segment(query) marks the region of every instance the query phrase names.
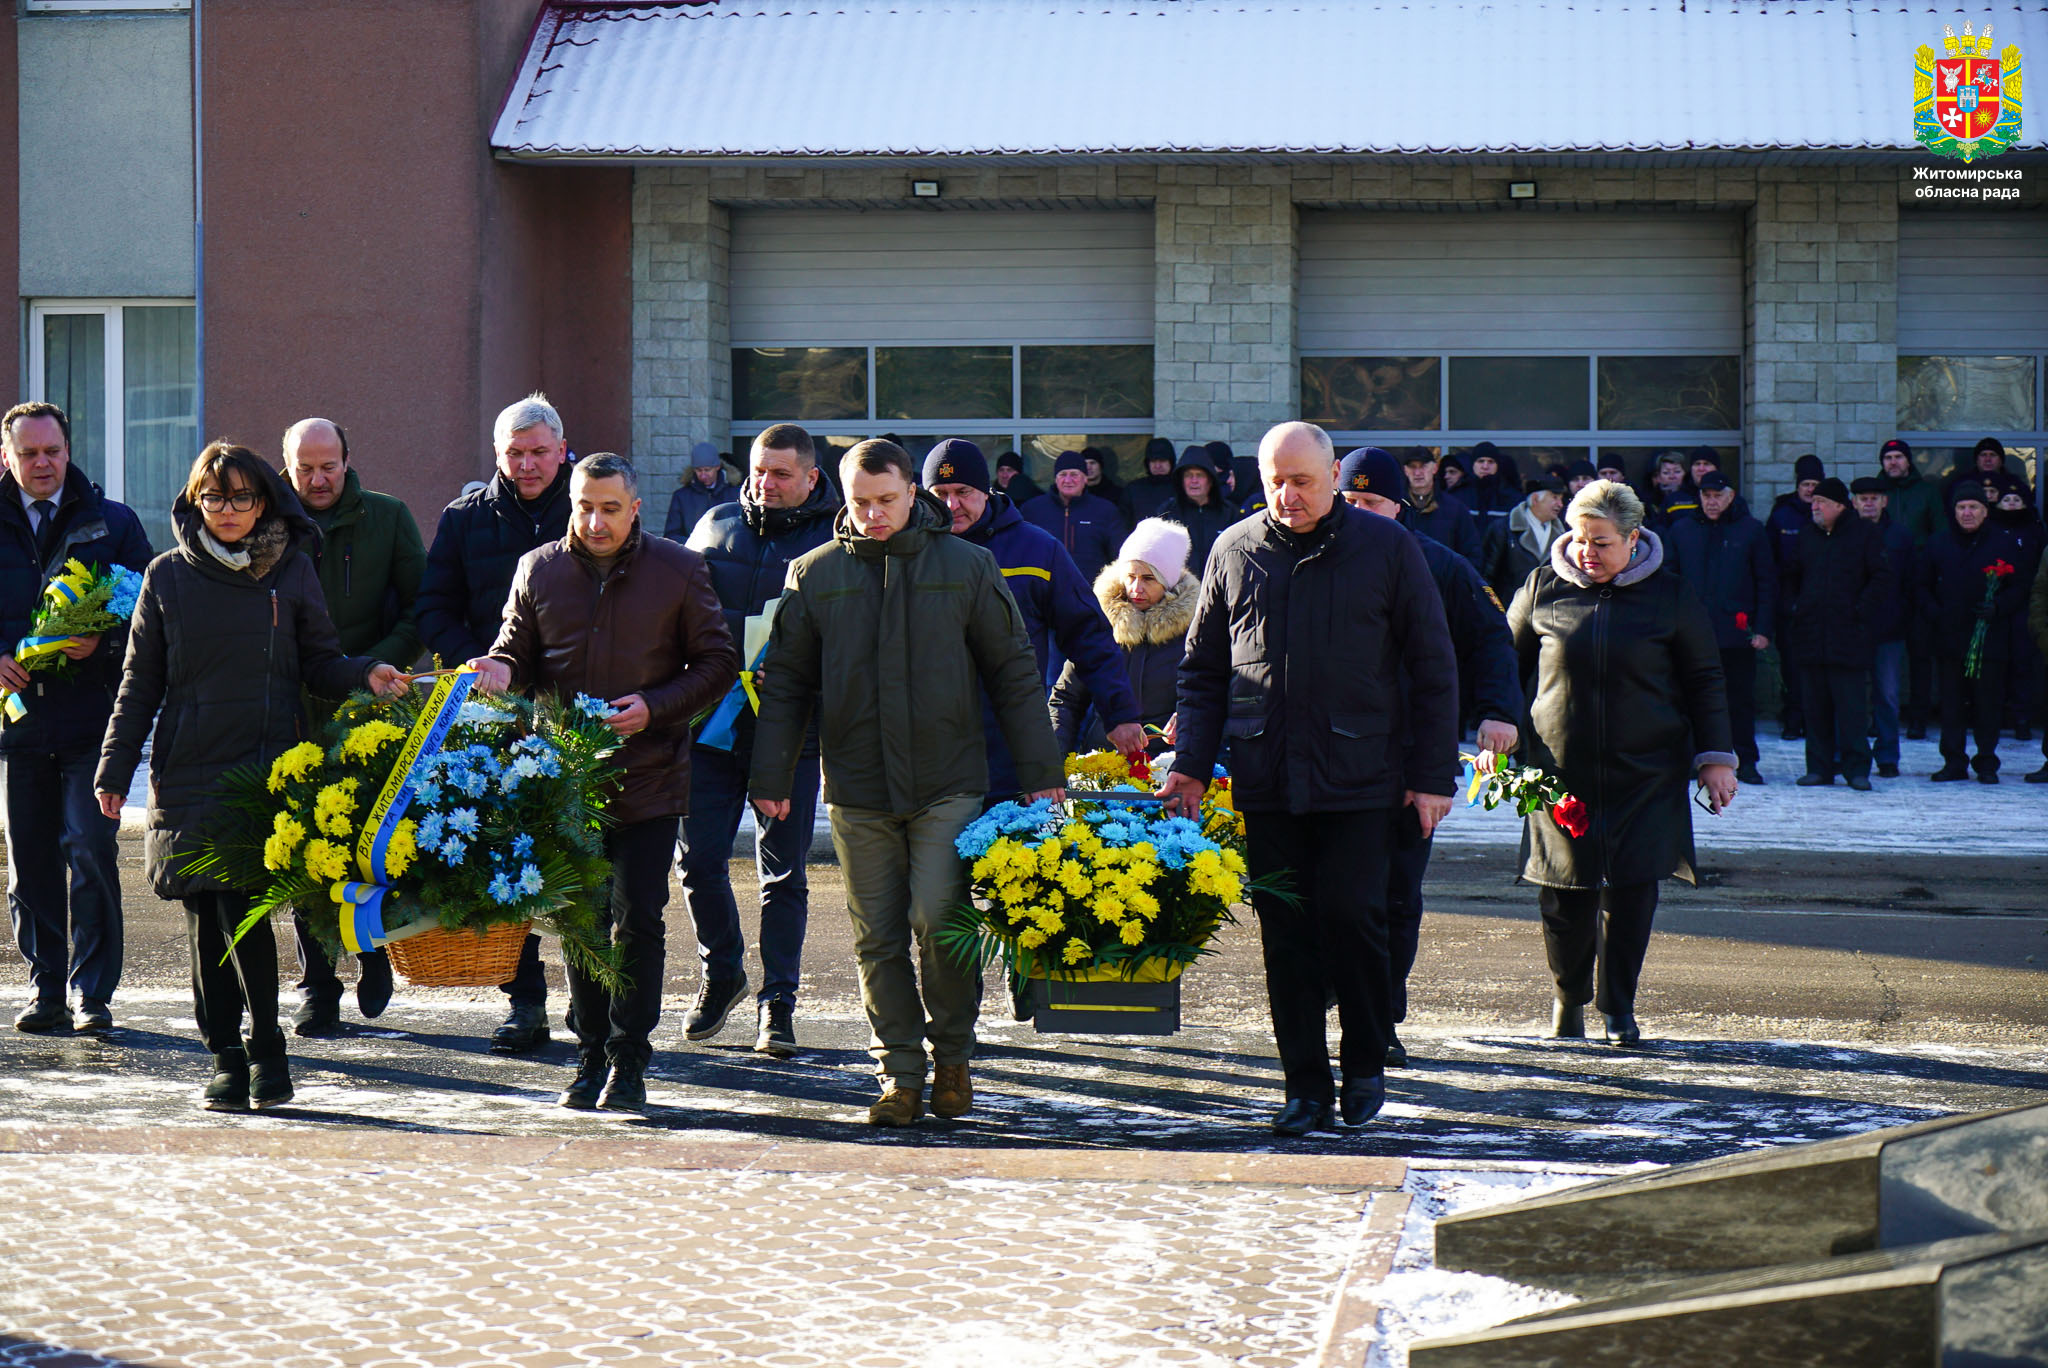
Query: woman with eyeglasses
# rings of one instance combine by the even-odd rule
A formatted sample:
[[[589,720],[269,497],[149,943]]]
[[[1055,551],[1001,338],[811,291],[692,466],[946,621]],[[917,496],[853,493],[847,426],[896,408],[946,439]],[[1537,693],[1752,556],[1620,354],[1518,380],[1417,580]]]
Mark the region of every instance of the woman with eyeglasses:
[[[1525,821],[1521,878],[1538,886],[1546,953],[1555,983],[1553,1037],[1582,1038],[1586,1001],[1604,1014],[1606,1042],[1632,1046],[1641,1040],[1633,1006],[1662,878],[1697,882],[1688,789],[1697,778],[1704,808],[1716,814],[1734,798],[1738,781],[1719,650],[1709,613],[1691,588],[1666,567],[1663,544],[1644,522],[1644,501],[1624,483],[1600,480],[1575,494],[1565,514],[1567,529],[1516,593],[1507,614],[1524,678],[1530,725],[1523,730],[1525,762],[1561,777],[1565,789],[1584,804],[1586,824],[1576,837],[1541,809]]]
[[[220,799],[220,778],[237,767],[268,764],[309,733],[300,705],[302,683],[323,696],[340,697],[365,686],[380,694],[405,692],[408,681],[395,666],[341,654],[308,550],[319,534],[295,496],[267,464],[248,448],[216,441],[201,451],[171,512],[177,547],[150,562],[133,617],[121,686],[107,730],[95,785],[104,814],[117,818],[154,722],[145,858],[156,894],[185,906],[197,1028],[216,1065],[201,1102],[209,1111],[277,1107],[293,1096],[278,1013],[278,958],[270,926],[262,922],[229,953],[228,946],[251,898],[185,866]]]

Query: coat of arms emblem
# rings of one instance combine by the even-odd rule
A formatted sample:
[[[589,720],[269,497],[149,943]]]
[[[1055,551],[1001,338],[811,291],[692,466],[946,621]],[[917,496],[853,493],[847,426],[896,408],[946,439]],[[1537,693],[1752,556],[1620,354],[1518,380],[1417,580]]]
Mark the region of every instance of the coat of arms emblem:
[[[1935,154],[1968,162],[2007,151],[2021,134],[2021,55],[2017,46],[2009,44],[1994,58],[1991,26],[1977,36],[1966,22],[1962,38],[1945,26],[1944,56],[1925,44],[1916,50],[1914,88],[1915,140]]]

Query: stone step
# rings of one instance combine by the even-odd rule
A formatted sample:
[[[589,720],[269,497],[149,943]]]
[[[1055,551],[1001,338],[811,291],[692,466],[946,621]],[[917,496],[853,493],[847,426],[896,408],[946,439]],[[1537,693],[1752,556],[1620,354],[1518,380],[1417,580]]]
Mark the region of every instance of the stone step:
[[[1409,1347],[1410,1368],[1691,1368],[1703,1363],[1740,1364],[1747,1368],[2007,1368],[2048,1362],[2048,1228],[2021,1234],[1980,1235],[1763,1270],[1675,1281],[1525,1317],[1479,1332],[1416,1342]]]
[[[1586,1294],[1611,1290],[1622,1280],[1760,1268],[1970,1235],[2048,1228],[2048,1104],[1952,1117],[1805,1145],[1749,1152],[1583,1186],[1508,1206],[1446,1217],[1436,1228],[1436,1265]]]

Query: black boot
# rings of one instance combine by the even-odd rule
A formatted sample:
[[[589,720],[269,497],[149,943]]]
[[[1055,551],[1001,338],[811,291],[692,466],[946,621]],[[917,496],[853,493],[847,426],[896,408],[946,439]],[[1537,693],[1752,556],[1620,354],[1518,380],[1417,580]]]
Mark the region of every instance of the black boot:
[[[559,1096],[557,1106],[578,1110],[595,1110],[604,1085],[608,1066],[605,1054],[601,1049],[584,1052],[580,1055],[578,1069],[571,1083]]]
[[[374,1019],[380,1016],[388,1006],[393,992],[393,975],[388,955],[384,950],[378,950],[358,956],[359,977],[356,988],[356,996],[360,1012],[365,1019]]]
[[[613,1063],[597,1106],[602,1110],[641,1113],[647,1109],[644,1077],[644,1064],[638,1061],[619,1060]]]
[[[1641,1036],[1638,1024],[1631,1010],[1625,1010],[1615,1013],[1603,1013],[1606,1043],[1627,1046],[1634,1046],[1640,1043]]]
[[[306,996],[291,1017],[292,1032],[303,1038],[329,1038],[342,1034],[342,1026],[337,1002],[323,997]]]
[[[1340,1092],[1340,1111],[1344,1124],[1352,1126],[1363,1125],[1379,1113],[1385,1101],[1385,1081],[1382,1075],[1348,1076],[1343,1081]]]
[[[1399,1040],[1398,1035],[1390,1035],[1384,1062],[1385,1068],[1404,1068],[1408,1066],[1409,1056],[1404,1044]]]
[[[1583,1004],[1567,1002],[1560,997],[1554,1000],[1551,1037],[1558,1039],[1582,1039],[1585,1035]]]
[[[264,1110],[280,1106],[291,1101],[294,1095],[287,1059],[283,1053],[271,1057],[251,1059],[250,1067],[249,1103],[254,1110]]]
[[[735,979],[706,979],[701,988],[699,998],[684,1020],[684,1035],[688,1041],[700,1041],[715,1037],[724,1027],[731,1011],[746,995],[750,983],[743,972]]]
[[[544,1005],[515,1003],[511,1007],[506,1020],[492,1033],[488,1048],[494,1054],[517,1055],[531,1053],[550,1041],[550,1030]]]
[[[1335,1130],[1335,1117],[1331,1103],[1296,1098],[1289,1099],[1272,1123],[1272,1129],[1277,1134],[1290,1137],[1301,1137],[1317,1130]]]
[[[215,1074],[202,1093],[202,1107],[207,1110],[241,1112],[248,1110],[250,1101],[250,1071],[245,1052],[241,1048],[214,1055]]]

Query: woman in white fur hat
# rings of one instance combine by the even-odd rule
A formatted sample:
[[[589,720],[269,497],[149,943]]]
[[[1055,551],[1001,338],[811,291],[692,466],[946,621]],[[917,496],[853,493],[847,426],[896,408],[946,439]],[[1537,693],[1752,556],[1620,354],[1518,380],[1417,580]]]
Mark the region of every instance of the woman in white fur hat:
[[[1123,543],[1116,560],[1099,572],[1093,590],[1124,656],[1127,675],[1139,702],[1142,723],[1164,729],[1175,712],[1178,669],[1185,649],[1185,637],[1199,597],[1200,581],[1186,569],[1191,547],[1188,531],[1176,523],[1155,517],[1142,520]],[[1091,709],[1091,693],[1071,662],[1066,664],[1051,694],[1051,707],[1057,736],[1068,753],[1105,747],[1103,726]],[[1155,753],[1168,747],[1160,737],[1153,736],[1150,747]]]

